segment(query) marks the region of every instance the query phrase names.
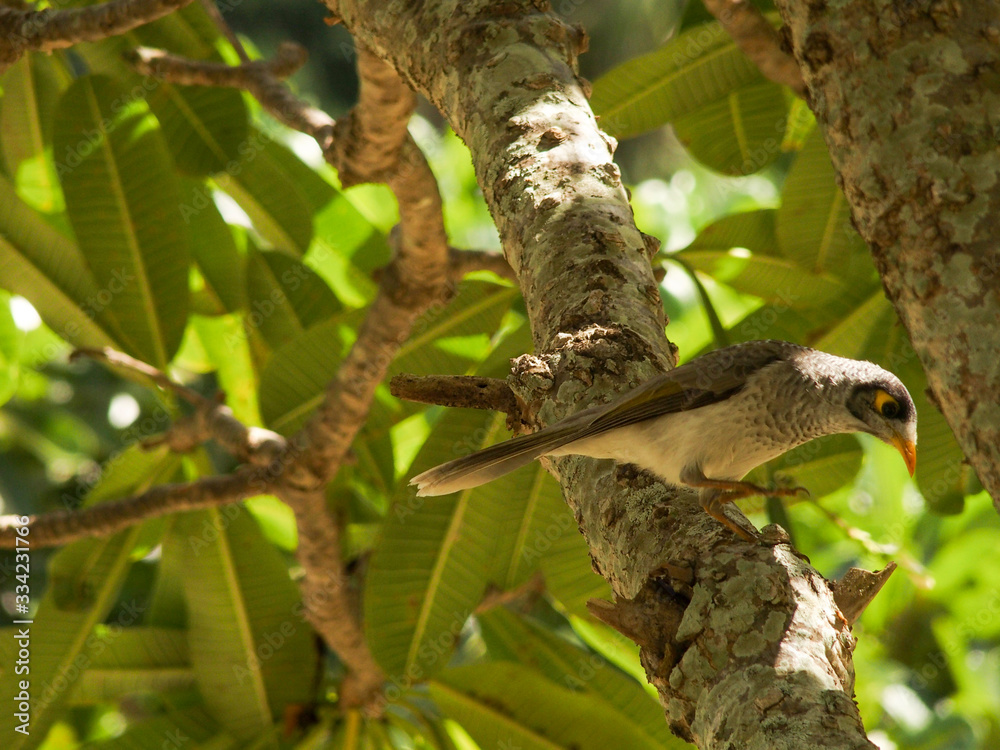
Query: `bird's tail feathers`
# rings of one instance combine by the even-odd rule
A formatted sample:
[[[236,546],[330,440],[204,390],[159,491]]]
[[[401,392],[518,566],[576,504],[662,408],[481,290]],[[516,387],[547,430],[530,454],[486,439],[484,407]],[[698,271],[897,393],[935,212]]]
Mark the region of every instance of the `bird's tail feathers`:
[[[417,486],[417,495],[424,496],[442,495],[479,486],[524,466],[541,456],[571,441],[572,430],[562,425],[554,429],[544,429],[538,432],[503,442],[437,466],[414,477],[409,484]]]

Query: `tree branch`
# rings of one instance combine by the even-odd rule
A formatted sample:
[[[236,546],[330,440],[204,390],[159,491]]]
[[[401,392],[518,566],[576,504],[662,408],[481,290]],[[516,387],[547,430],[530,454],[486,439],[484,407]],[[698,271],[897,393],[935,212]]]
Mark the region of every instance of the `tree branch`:
[[[307,60],[306,49],[295,43],[284,41],[270,61],[254,61],[235,66],[209,61],[192,60],[157,49],[141,47],[125,53],[126,58],[137,72],[179,84],[236,88],[248,91],[278,120],[289,127],[313,137],[325,151],[330,148],[333,136],[334,120],[327,114],[294,95],[282,81],[296,72]]]
[[[777,5],[789,30],[792,47],[809,89],[811,103],[851,210],[853,223],[870,247],[885,289],[908,333],[914,352],[902,352],[899,365],[919,356],[933,396],[973,468],[1000,511],[1000,359],[996,355],[1000,315],[1000,296],[996,292],[1000,269],[1000,197],[996,71],[1000,70],[996,0],[980,0],[944,5],[932,13],[909,3],[884,5],[873,0],[849,0],[835,8],[794,0],[778,0]],[[963,468],[956,464],[951,471],[955,480],[945,491],[962,484]]]
[[[187,4],[192,0],[111,0],[105,3],[84,8],[60,10],[47,9],[39,11],[0,7],[0,74],[26,52],[31,50],[48,51],[69,47],[77,43],[97,41],[120,34],[169,14]]]
[[[503,412],[518,421],[523,409],[505,380],[475,376],[447,376],[443,375],[419,376],[408,374],[399,374],[390,380],[390,392],[394,397],[420,403],[460,408],[484,409]]]
[[[327,508],[323,488],[341,466],[356,435],[367,417],[374,394],[399,346],[407,339],[416,319],[433,304],[443,301],[448,288],[448,250],[437,183],[424,157],[406,130],[417,101],[414,94],[386,64],[363,49],[359,50],[358,67],[361,86],[359,102],[347,117],[338,122],[294,96],[278,79],[291,71],[299,50],[289,47],[269,64],[249,63],[235,67],[199,63],[151,50],[137,50],[130,58],[138,70],[174,81],[240,87],[252,92],[265,108],[284,123],[315,138],[345,186],[368,181],[386,181],[397,197],[401,223],[394,235],[395,255],[381,276],[379,289],[355,342],[312,419],[289,443],[290,447],[280,461],[281,481],[274,489],[295,511],[300,541],[297,555],[306,573],[302,585],[307,614],[316,629],[351,669],[351,679],[342,687],[345,705],[374,706],[384,677],[365,645],[358,614],[351,605],[339,545],[340,525]]]
[[[750,0],[704,0],[704,5],[720,23],[737,45],[758,68],[765,77],[776,83],[790,87],[798,96],[805,97],[806,87],[796,59],[782,48],[779,34],[758,9]]]
[[[341,687],[340,703],[343,708],[365,707],[371,713],[377,713],[378,697],[384,682],[384,675],[369,650],[360,625],[359,604],[341,556],[340,534],[341,526],[330,514],[323,490],[303,492],[283,485],[278,492],[280,497],[294,509],[298,531],[298,544],[296,555],[305,573],[301,586],[306,615],[315,630],[351,670]]]
[[[455,248],[449,248],[449,274],[453,281],[458,281],[467,274],[476,271],[490,271],[500,277],[517,282],[517,277],[502,253],[483,250],[462,250]]]
[[[287,449],[287,441],[279,434],[263,428],[245,425],[235,417],[231,409],[219,400],[209,399],[193,390],[177,383],[156,368],[121,352],[109,348],[97,349],[80,348],[71,354],[70,360],[84,356],[142,374],[160,387],[173,393],[195,407],[194,415],[171,428],[172,435],[157,441],[147,441],[147,446],[154,446],[162,442],[169,445],[177,452],[189,451],[207,436],[211,436],[225,449],[240,460],[263,467],[282,457]]]
[[[269,492],[269,482],[265,474],[257,470],[241,469],[230,475],[207,477],[188,483],[157,486],[139,495],[74,510],[62,510],[29,517],[30,540],[33,547],[61,546],[80,539],[97,536],[107,536],[149,519],[174,513],[208,508],[235,502]],[[11,548],[15,546],[15,530],[12,516],[1,516],[0,521],[0,548]]]
[[[671,367],[676,355],[664,338],[662,310],[643,236],[636,228],[612,156],[613,142],[600,134],[574,69],[583,33],[542,12],[529,0],[505,4],[501,15],[490,0],[469,0],[457,14],[436,4],[404,4],[387,14],[377,0],[329,1],[358,40],[390,63],[438,108],[470,149],[477,176],[525,298],[538,354],[516,360],[511,383],[543,425]],[[693,491],[666,487],[624,467],[610,473],[605,463],[569,456],[556,461],[563,488],[588,541],[594,565],[612,585],[618,605],[627,601],[638,612],[631,635],[642,647],[642,661],[663,702],[671,728],[704,748],[724,746],[869,748],[852,696],[851,638],[825,581],[786,545],[744,545],[703,513]],[[687,582],[670,578],[670,570],[684,570]]]

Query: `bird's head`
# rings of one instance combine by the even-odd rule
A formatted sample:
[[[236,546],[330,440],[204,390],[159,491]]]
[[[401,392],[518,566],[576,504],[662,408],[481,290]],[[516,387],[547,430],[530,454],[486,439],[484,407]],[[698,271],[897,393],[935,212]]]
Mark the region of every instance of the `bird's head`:
[[[875,436],[899,450],[912,477],[916,463],[916,411],[912,398],[903,384],[896,376],[870,363],[864,363],[866,372],[854,385],[849,394],[846,405],[851,414],[864,425],[858,429]]]

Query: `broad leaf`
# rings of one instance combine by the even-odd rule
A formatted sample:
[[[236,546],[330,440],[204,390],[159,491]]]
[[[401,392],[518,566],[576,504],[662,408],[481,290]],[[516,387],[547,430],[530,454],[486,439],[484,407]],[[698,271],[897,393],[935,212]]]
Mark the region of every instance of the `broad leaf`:
[[[128,32],[93,45],[78,45],[74,50],[84,58],[93,72],[108,74],[128,89],[130,99],[146,100],[159,121],[165,141],[178,168],[187,174],[198,176],[236,169],[245,157],[250,134],[247,109],[240,91],[221,87],[179,86],[168,82],[136,74],[123,58],[125,52],[143,45],[170,50],[174,54],[191,59],[220,62],[224,59],[214,47],[220,33],[198,3],[191,3],[176,12]],[[71,5],[90,4],[76,0]]]
[[[289,705],[308,701],[317,658],[311,630],[304,620],[298,592],[278,551],[263,537],[258,526],[239,505],[184,515],[164,544],[180,545],[189,556],[183,584],[189,614],[191,659],[200,690],[214,717],[237,737],[253,738],[268,730]]]
[[[231,196],[249,216],[257,232],[276,249],[298,256],[305,253],[313,237],[312,207],[307,193],[295,181],[299,174],[297,157],[288,149],[275,142],[269,134],[253,128],[243,146],[244,156],[234,169],[219,175],[214,179],[220,188]]]
[[[107,308],[100,304],[99,290],[75,243],[44,221],[40,215],[17,197],[12,184],[0,176],[0,274],[5,288],[28,299],[49,327],[68,342],[77,346],[121,346],[117,325],[109,317]]]
[[[493,660],[514,661],[534,669],[553,683],[592,696],[622,720],[630,723],[644,735],[648,746],[683,746],[681,742],[673,739],[664,719],[663,710],[654,696],[650,695],[643,686],[646,681],[643,674],[641,683],[590,650],[580,647],[529,619],[519,617],[505,608],[499,607],[477,616],[483,638]]]
[[[61,189],[50,157],[52,128],[56,102],[63,88],[69,84],[69,76],[58,61],[48,54],[29,52],[10,67],[0,80],[3,94],[0,104],[0,131],[5,135],[0,142],[4,162],[10,177],[17,186],[19,195],[37,209],[48,213],[63,211]]]
[[[446,306],[429,311],[415,324],[412,337],[400,347],[389,369],[390,373],[405,372],[421,374],[466,372],[479,358],[473,355],[468,338],[464,341],[459,337],[477,337],[487,349],[489,341],[517,293],[513,288],[482,282],[464,282],[455,298]],[[353,312],[336,316],[316,325],[274,353],[261,375],[260,401],[262,416],[268,426],[286,434],[299,427],[321,402],[326,386],[336,375],[343,353],[343,325],[356,326],[362,313]],[[384,414],[381,427],[387,427]],[[376,425],[380,419],[373,415]]]
[[[98,626],[93,636],[95,656],[71,692],[70,702],[77,706],[119,700],[129,695],[193,688],[195,680],[189,657],[186,631],[179,629],[134,626],[120,629],[109,629]]]
[[[777,214],[776,229],[782,253],[805,269],[818,272],[825,271],[852,281],[868,281],[875,275],[865,244],[852,225],[849,208],[842,191],[837,184],[827,148],[820,130],[815,130],[807,139],[786,179],[783,190],[783,203]]]
[[[725,100],[732,91],[750,83],[762,80],[759,71],[736,46],[719,23],[713,22],[686,31],[657,51],[631,60],[604,75],[594,83],[591,105],[599,116],[602,129],[618,138],[634,136],[698,111],[707,105]]]
[[[88,539],[77,542],[59,551],[51,560],[49,571],[49,586],[33,617],[34,622],[29,628],[32,647],[30,661],[30,736],[14,731],[14,725],[20,724],[11,711],[4,711],[0,718],[0,728],[11,750],[36,745],[60,715],[81,675],[81,670],[96,658],[97,641],[90,636],[112,609],[131,562],[131,553],[143,526],[136,526],[107,539]],[[0,687],[6,695],[15,696],[19,694],[18,682],[26,678],[8,667],[0,676]],[[18,644],[11,638],[5,638],[0,645],[0,658],[5,665],[14,665]],[[134,618],[142,616],[133,603],[132,610]],[[116,625],[134,624],[134,620]]]
[[[788,299],[795,290],[809,289],[809,296],[799,296],[795,305],[818,306],[843,294],[844,286],[839,279],[828,274],[811,272],[786,259],[764,255],[752,254],[738,247],[724,252],[711,250],[685,250],[675,253],[676,257],[695,269],[712,277],[715,281],[722,282],[743,293],[760,297],[771,302]]]
[[[90,76],[78,79],[60,99],[54,136],[55,152],[61,157],[58,166],[69,215],[79,244],[108,310],[119,326],[130,353],[162,369],[179,346],[187,316],[189,252],[186,233],[181,222],[177,182],[170,159],[154,119],[143,102],[134,100],[111,79],[101,76]]]
[[[233,230],[223,219],[213,201],[210,188],[201,182],[186,179],[181,181],[182,217],[188,230],[192,257],[205,283],[205,290],[213,300],[217,313],[243,311],[247,306],[245,257],[238,249],[233,236]]]
[[[771,209],[743,212],[723,217],[701,230],[697,237],[684,251],[689,252],[704,251],[727,252],[734,248],[745,248],[755,255],[772,256],[780,256],[775,226],[777,210]]]
[[[780,86],[762,79],[729,91],[723,98],[671,120],[679,140],[696,159],[714,170],[730,175],[746,175],[759,171],[772,162],[780,155],[788,113],[785,96]]]
[[[416,497],[412,487],[402,486],[396,495],[383,529],[380,546],[372,558],[366,581],[364,622],[369,644],[380,665],[397,680],[415,680],[444,668],[459,632],[486,590],[497,529],[490,505],[479,502],[483,487],[438,497]],[[454,409],[444,415],[416,459],[413,470],[419,472],[446,460],[488,445],[501,428],[502,420],[489,413]]]
[[[275,251],[261,251],[252,249],[247,258],[247,325],[258,330],[270,346],[276,349],[300,336],[306,329],[331,317],[343,309],[327,284],[313,271],[289,255]]]
[[[563,748],[579,750],[603,750],[608,747],[641,748],[661,748],[662,744],[653,740],[631,721],[593,695],[577,692],[549,681],[532,670],[512,663],[489,663],[447,670],[430,683],[430,694],[444,715],[459,722],[480,746],[488,748],[518,746],[526,750]]]

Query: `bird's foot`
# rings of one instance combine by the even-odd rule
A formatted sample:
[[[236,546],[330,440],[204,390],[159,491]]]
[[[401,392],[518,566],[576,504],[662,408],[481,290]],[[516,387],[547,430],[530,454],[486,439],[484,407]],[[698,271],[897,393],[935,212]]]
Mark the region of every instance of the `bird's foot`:
[[[738,525],[724,513],[724,505],[732,499],[725,497],[725,493],[710,490],[700,493],[700,504],[707,514],[738,536],[748,542],[759,543],[760,539],[759,533],[754,530],[752,532]]]

